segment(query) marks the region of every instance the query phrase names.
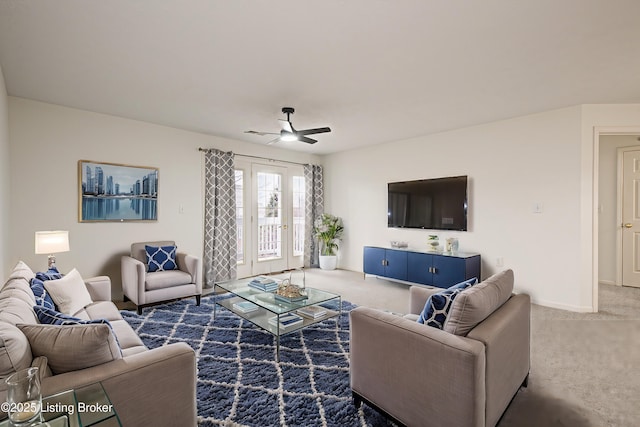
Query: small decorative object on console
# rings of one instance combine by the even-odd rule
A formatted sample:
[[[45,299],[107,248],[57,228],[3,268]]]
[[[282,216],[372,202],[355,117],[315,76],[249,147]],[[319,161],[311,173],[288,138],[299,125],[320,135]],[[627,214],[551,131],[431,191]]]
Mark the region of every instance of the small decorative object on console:
[[[428,238],[428,242],[430,246],[430,248],[428,248],[432,251],[436,251],[438,249],[439,243],[439,239],[438,235],[429,235]]]
[[[408,242],[404,241],[390,241],[391,247],[396,248],[404,248],[408,247]]]
[[[445,241],[445,252],[450,253],[456,253],[458,250],[459,246],[458,239],[456,238],[447,238]]]

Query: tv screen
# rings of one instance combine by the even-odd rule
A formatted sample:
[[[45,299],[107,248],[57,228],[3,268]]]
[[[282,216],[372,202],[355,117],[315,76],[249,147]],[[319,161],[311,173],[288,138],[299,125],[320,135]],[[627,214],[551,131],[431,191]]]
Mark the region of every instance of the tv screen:
[[[388,183],[388,227],[467,231],[467,176],[452,177]]]

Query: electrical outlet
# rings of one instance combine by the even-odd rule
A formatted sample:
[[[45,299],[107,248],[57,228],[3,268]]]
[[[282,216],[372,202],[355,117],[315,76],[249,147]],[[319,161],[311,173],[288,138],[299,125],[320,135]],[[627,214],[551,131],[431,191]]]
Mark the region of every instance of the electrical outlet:
[[[503,267],[504,265],[504,261],[503,257],[497,257],[496,260],[496,266],[499,267]]]

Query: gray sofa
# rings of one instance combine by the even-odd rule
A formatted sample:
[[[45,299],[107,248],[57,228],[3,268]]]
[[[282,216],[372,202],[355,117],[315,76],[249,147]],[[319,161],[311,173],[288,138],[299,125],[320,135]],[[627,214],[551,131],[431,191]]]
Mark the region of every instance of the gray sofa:
[[[429,295],[442,290],[413,286],[410,290],[410,314],[404,317],[365,307],[358,307],[350,312],[350,361],[351,386],[355,404],[366,403],[407,426],[465,426],[476,427],[495,426],[520,387],[527,384],[530,360],[530,297],[525,294],[513,295],[513,271],[507,270],[494,275],[483,282],[462,291],[453,302],[443,330],[415,322]]]
[[[93,302],[73,315],[83,319],[107,319],[111,326],[105,324],[72,326],[40,325],[33,307],[36,300],[29,284],[35,273],[25,264],[19,261],[0,291],[0,401],[6,401],[6,387],[3,380],[17,370],[33,366],[40,367],[43,396],[96,383],[101,382],[124,426],[152,425],[157,426],[196,426],[196,358],[193,349],[185,343],[177,343],[149,350],[121,315],[117,308],[111,301],[111,284],[109,278],[104,276],[86,280],[85,284]],[[93,340],[105,336],[109,338],[93,352],[88,350],[86,354],[77,352],[86,336]],[[56,333],[72,334],[74,328],[82,328],[86,334],[71,343]],[[109,360],[99,364],[99,358],[104,359],[105,353]],[[88,366],[73,371],[73,365]]]

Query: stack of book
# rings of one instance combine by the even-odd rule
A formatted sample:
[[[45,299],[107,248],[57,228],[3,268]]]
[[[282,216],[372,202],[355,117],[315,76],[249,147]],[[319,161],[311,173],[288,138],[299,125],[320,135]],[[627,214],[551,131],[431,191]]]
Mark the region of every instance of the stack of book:
[[[274,279],[264,276],[257,276],[251,280],[248,286],[265,292],[275,292],[278,288],[278,283]]]
[[[242,302],[237,302],[233,304],[233,307],[239,311],[243,313],[247,313],[252,312],[258,310],[258,306],[255,304],[249,301],[240,301]]]
[[[278,324],[278,319],[279,317],[280,329],[286,329],[291,327],[303,323],[303,318],[293,313],[287,313],[279,316],[274,316],[269,319],[269,323],[275,326]]]
[[[320,306],[315,306],[311,305],[313,306],[308,306],[297,309],[297,313],[305,317],[313,319],[317,319],[322,317],[327,314],[327,310]]]

